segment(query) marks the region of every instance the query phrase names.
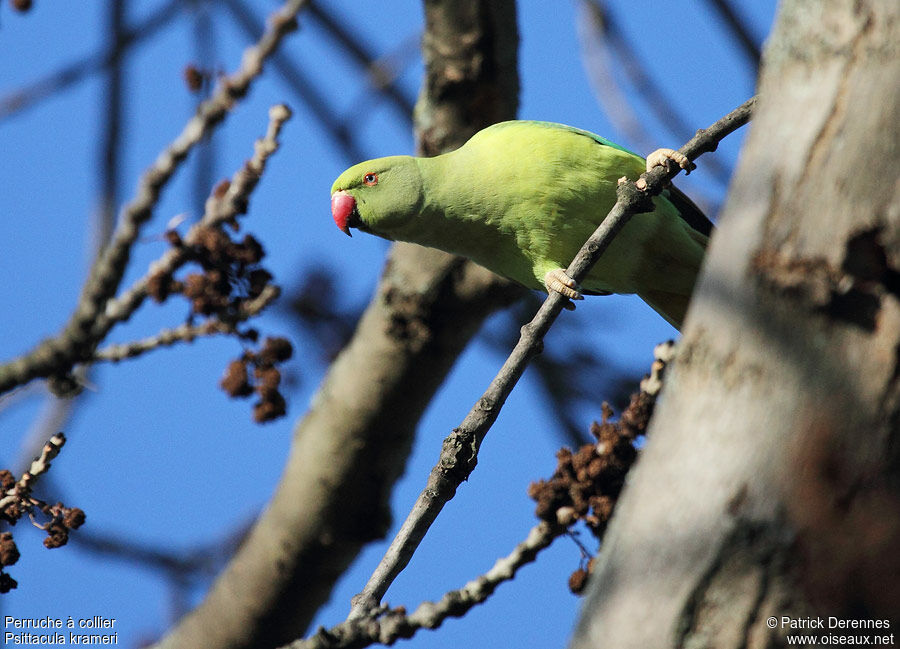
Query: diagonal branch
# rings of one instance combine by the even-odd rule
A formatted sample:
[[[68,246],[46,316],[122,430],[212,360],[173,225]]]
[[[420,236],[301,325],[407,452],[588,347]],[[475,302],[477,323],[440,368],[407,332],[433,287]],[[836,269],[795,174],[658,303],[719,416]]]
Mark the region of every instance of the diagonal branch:
[[[456,489],[475,467],[479,447],[532,356],[539,352],[544,336],[566,303],[567,298],[556,292],[551,292],[531,322],[523,326],[520,339],[487,389],[462,422],[445,440],[439,461],[430,474],[425,488],[362,592],[354,598],[351,618],[362,617],[378,605],[394,578],[405,568],[422,539],[442,508],[455,494]],[[660,166],[643,174],[637,182],[620,182],[617,201],[607,216],[583,246],[565,272],[577,283],[583,279],[616,235],[634,214],[647,209],[650,197],[659,194],[680,169]],[[691,161],[703,153],[715,150],[719,141],[748,121],[755,101],[755,96],[705,130],[701,130],[679,150]]]
[[[570,529],[578,521],[583,521],[594,536],[601,541],[608,521],[614,511],[624,478],[637,458],[636,454],[623,452],[626,447],[634,451],[634,439],[644,434],[663,384],[662,379],[667,365],[674,356],[674,341],[656,346],[650,373],[641,381],[640,392],[632,395],[630,404],[615,424],[608,421],[609,414],[605,409],[603,423],[590,426],[595,443],[581,445],[576,453],[557,453],[558,467],[550,481],[540,480],[529,487],[529,496],[537,502],[536,515],[541,521],[507,557],[497,560],[490,570],[467,583],[463,588],[447,592],[436,602],[423,602],[409,615],[404,607],[390,608],[382,604],[364,617],[349,619],[329,629],[319,628],[315,634],[287,645],[284,649],[334,649],[359,648],[378,643],[389,645],[399,638],[409,638],[423,628],[436,629],[449,617],[462,617],[475,606],[486,601],[503,582],[514,579],[520,568],[536,559],[536,555],[560,536],[567,534],[586,552]],[[589,566],[576,571],[569,579],[569,586],[573,593],[579,593],[589,573]],[[591,468],[577,469],[574,462],[585,462]]]
[[[738,14],[735,8],[729,0],[708,0],[708,4],[714,8],[725,23],[728,29],[736,41],[745,57],[754,70],[758,70],[761,59],[761,48],[756,39],[751,33],[746,23]]]
[[[340,20],[333,15],[322,3],[310,1],[308,10],[310,16],[318,21],[322,26],[354,59],[361,66],[369,73],[370,84],[393,104],[401,116],[408,120],[412,117],[414,102],[405,96],[397,83],[379,71],[377,64],[377,56],[364,45],[360,43],[358,36],[345,29]]]
[[[319,92],[303,70],[291,57],[283,53],[276,53],[272,58],[273,65],[282,79],[296,96],[310,111],[341,148],[347,159],[355,161],[364,158],[353,139],[352,134],[337,116],[336,112],[323,95]],[[253,38],[262,31],[263,26],[254,13],[242,0],[223,0],[222,4],[230,13],[236,24],[244,33]]]

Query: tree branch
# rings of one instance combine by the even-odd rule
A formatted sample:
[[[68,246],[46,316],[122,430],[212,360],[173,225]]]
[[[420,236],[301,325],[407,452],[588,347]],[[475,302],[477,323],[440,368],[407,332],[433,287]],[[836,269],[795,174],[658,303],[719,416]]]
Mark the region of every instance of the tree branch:
[[[358,649],[375,643],[392,644],[397,638],[409,638],[421,628],[436,629],[449,617],[462,617],[474,606],[484,602],[502,582],[513,579],[519,568],[535,559],[537,553],[580,521],[584,522],[597,539],[601,539],[607,522],[613,511],[625,477],[637,456],[634,446],[635,439],[644,433],[661,389],[664,371],[674,355],[674,343],[670,341],[656,347],[650,373],[641,381],[640,392],[632,395],[630,404],[615,424],[606,420],[612,414],[605,405],[603,423],[590,427],[596,443],[582,445],[576,453],[560,451],[557,455],[559,466],[550,481],[542,480],[529,486],[529,496],[537,502],[535,514],[542,521],[510,555],[497,561],[492,569],[468,583],[461,589],[448,592],[437,602],[422,603],[408,616],[404,607],[389,609],[386,605],[378,606],[363,617],[350,618],[330,629],[321,628],[309,638],[297,640],[283,649],[340,649],[351,647]],[[577,584],[583,585],[587,572],[581,568],[569,579],[570,589],[576,592]],[[578,470],[572,465],[580,463]]]
[[[455,494],[456,489],[475,467],[478,449],[509,394],[522,374],[531,357],[539,352],[543,338],[567,301],[562,294],[551,292],[531,322],[523,326],[519,341],[487,389],[462,422],[444,441],[440,458],[406,520],[362,592],[354,598],[351,617],[360,617],[376,607],[394,579],[406,566],[430,526],[442,508]],[[620,183],[617,202],[568,267],[567,274],[578,283],[582,280],[615,236],[635,213],[646,209],[649,197],[660,193],[664,187],[680,170],[671,166],[656,168],[642,175],[638,181]],[[748,121],[756,98],[752,98],[707,129],[700,131],[679,150],[691,160],[706,152],[715,150],[719,141]]]
[[[485,601],[501,583],[511,580],[522,566],[534,561],[539,552],[550,545],[554,539],[565,533],[566,527],[542,522],[530,531],[525,541],[519,543],[509,555],[498,560],[488,572],[471,581],[461,588],[444,594],[438,602],[423,602],[409,616],[404,609],[376,609],[363,618],[350,619],[330,629],[320,628],[311,638],[296,640],[281,649],[339,649],[364,647],[377,643],[389,645],[398,639],[407,639],[423,628],[436,629],[449,617],[461,617],[475,606]]]
[[[161,154],[140,180],[137,196],[123,209],[122,216],[109,244],[98,257],[84,286],[77,307],[61,334],[42,343],[22,357],[0,366],[0,393],[34,379],[67,374],[75,364],[90,359],[94,349],[108,330],[97,324],[104,312],[108,300],[112,298],[120,283],[130,256],[131,247],[139,235],[141,227],[151,217],[160,193],[192,148],[213,128],[222,121],[238,99],[245,95],[254,79],[261,73],[264,61],[272,55],[284,36],[296,27],[296,16],[307,0],[288,0],[270,19],[269,27],[257,43],[245,50],[239,70],[221,81],[212,97],[201,104],[196,114],[187,124],[182,132]],[[105,325],[112,325],[110,318],[103,318]]]
[[[148,286],[153,278],[162,274],[170,275],[188,261],[186,249],[196,244],[204,231],[212,227],[218,227],[244,213],[250,196],[260,179],[269,158],[279,147],[278,137],[284,124],[292,114],[285,104],[278,104],[269,109],[269,124],[265,136],[254,143],[254,154],[233,176],[223,193],[214,191],[207,200],[203,217],[185,235],[182,246],[170,248],[158,261],[152,264],[147,274],[136,282],[120,296],[109,301],[103,314],[99,315],[95,324],[95,336],[100,340],[116,323],[126,321],[148,296]]]
[[[299,65],[293,58],[283,53],[276,53],[271,61],[278,73],[294,94],[310,111],[319,123],[341,148],[345,156],[354,162],[363,158],[349,131],[337,116],[336,112]],[[238,27],[251,38],[262,32],[263,26],[252,9],[242,0],[222,0],[222,5],[228,10]]]
[[[97,350],[91,361],[106,361],[117,362],[142,355],[153,350],[174,345],[180,342],[192,342],[198,338],[219,335],[232,335],[238,332],[237,325],[259,314],[279,297],[280,291],[275,285],[267,285],[258,297],[250,301],[241,303],[240,311],[230,320],[212,319],[197,325],[186,323],[173,328],[164,329],[154,336],[131,342],[111,345]]]

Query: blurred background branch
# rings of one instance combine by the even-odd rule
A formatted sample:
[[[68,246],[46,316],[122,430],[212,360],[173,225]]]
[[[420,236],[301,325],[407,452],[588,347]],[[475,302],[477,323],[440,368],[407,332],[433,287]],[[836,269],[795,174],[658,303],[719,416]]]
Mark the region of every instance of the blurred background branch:
[[[150,39],[166,26],[182,11],[185,3],[181,0],[170,0],[159,7],[147,17],[130,28],[119,26],[118,39],[112,46],[108,46],[102,51],[74,62],[38,81],[3,95],[0,99],[0,119],[5,119],[87,79],[91,75],[117,65],[126,51],[146,40]],[[110,6],[111,15],[116,10]]]
[[[742,17],[730,0],[707,0],[708,4],[716,11],[726,26],[730,35],[745,57],[748,65],[757,70],[760,66],[761,56],[760,39],[752,34],[746,20]]]

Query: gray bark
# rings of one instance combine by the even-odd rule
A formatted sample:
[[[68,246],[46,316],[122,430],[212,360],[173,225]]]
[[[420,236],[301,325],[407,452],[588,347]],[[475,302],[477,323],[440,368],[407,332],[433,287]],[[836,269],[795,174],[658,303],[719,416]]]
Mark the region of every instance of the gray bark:
[[[619,503],[605,539],[572,646],[578,648],[773,647],[785,644],[781,616],[830,616],[892,620],[893,630],[900,621],[900,204],[900,5],[895,0],[784,1],[765,53],[757,112],[686,323],[677,358],[650,428],[647,445]],[[766,624],[771,615],[779,619],[774,630]]]

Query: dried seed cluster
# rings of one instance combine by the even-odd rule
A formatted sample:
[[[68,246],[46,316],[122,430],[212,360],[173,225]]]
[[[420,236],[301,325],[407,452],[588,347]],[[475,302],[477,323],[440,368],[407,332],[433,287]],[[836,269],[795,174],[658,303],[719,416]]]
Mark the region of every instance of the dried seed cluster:
[[[57,548],[67,544],[69,537],[69,532],[78,528],[85,522],[85,513],[78,507],[67,507],[60,502],[51,505],[32,495],[32,489],[35,479],[49,468],[51,461],[65,442],[65,436],[59,432],[45,446],[40,457],[35,459],[30,471],[25,472],[18,481],[8,469],[0,470],[0,499],[4,505],[0,509],[0,519],[10,525],[15,525],[22,517],[27,515],[35,526],[47,532],[47,536],[42,543],[49,549]],[[11,532],[0,533],[0,593],[5,593],[17,587],[17,582],[3,569],[18,562],[20,554]]]
[[[148,284],[148,294],[158,302],[164,302],[171,294],[181,294],[190,301],[193,314],[207,316],[215,315],[224,320],[231,319],[239,312],[242,302],[258,297],[272,279],[272,275],[259,265],[265,254],[262,245],[249,233],[239,242],[234,241],[222,228],[208,226],[197,229],[192,245],[186,244],[175,230],[169,230],[166,234],[168,241],[186,255],[187,260],[198,263],[204,272],[188,274],[182,282],[165,272],[159,272],[150,277]]]
[[[199,67],[193,64],[188,64],[183,71],[183,78],[189,91],[195,93],[199,93],[211,84],[214,78],[214,73],[210,70]]]
[[[277,366],[290,358],[292,354],[292,346],[286,338],[265,338],[261,351],[247,351],[239,358],[232,361],[228,366],[220,384],[223,390],[232,397],[246,397],[256,393],[259,398],[253,409],[254,420],[259,423],[270,421],[283,416],[286,410],[285,400],[278,390],[281,379],[281,373]],[[251,381],[250,366],[253,368]]]
[[[170,272],[160,271],[150,277],[148,284],[148,294],[159,303],[174,294],[180,294],[191,302],[191,315],[217,319],[221,322],[238,322],[248,303],[257,298],[271,285],[272,275],[259,265],[265,254],[261,244],[249,233],[239,241],[234,241],[221,227],[203,226],[190,231],[189,243],[173,230],[166,232],[167,241],[190,261],[198,264],[203,272],[189,274],[182,280],[175,279]],[[277,366],[292,357],[291,343],[283,338],[266,338],[261,349],[257,351],[248,350],[229,364],[220,385],[231,397],[245,397],[255,393],[260,397],[254,405],[253,419],[260,423],[276,419],[286,414],[286,402],[279,390],[281,373]],[[254,328],[234,331],[241,339],[255,343],[260,335]],[[229,189],[226,181],[214,189],[214,196],[221,197]],[[229,223],[235,230],[239,227],[234,220]]]
[[[602,538],[628,473],[638,455],[635,443],[638,437],[645,434],[661,384],[660,378],[666,363],[671,356],[671,347],[659,346],[652,374],[643,380],[641,392],[632,395],[630,404],[616,422],[611,421],[614,413],[607,403],[603,403],[601,423],[592,423],[590,431],[597,441],[593,444],[586,444],[576,451],[564,448],[557,453],[557,468],[550,480],[541,480],[530,485],[528,493],[537,503],[536,514],[539,518],[552,524],[571,526],[581,520],[598,540]],[[569,579],[570,590],[578,595],[583,591],[593,564],[592,560],[572,574]]]

